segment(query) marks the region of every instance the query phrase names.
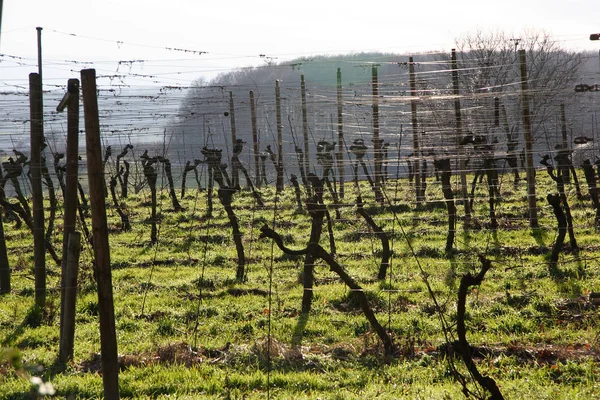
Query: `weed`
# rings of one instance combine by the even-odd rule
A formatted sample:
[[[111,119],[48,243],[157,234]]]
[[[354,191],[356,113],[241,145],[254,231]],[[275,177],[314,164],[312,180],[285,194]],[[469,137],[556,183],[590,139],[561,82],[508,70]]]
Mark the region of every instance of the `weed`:
[[[43,316],[43,309],[35,304],[34,306],[29,309],[23,321],[23,325],[33,328],[38,327],[42,324]]]
[[[99,307],[97,301],[87,301],[79,307],[78,313],[85,314],[90,316],[94,316],[94,317],[99,315]]]

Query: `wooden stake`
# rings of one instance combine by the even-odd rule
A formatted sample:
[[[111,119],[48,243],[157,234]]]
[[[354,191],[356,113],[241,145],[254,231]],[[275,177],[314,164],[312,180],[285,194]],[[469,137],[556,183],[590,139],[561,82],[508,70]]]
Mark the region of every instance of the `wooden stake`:
[[[341,68],[337,68],[337,108],[338,130],[338,148],[336,154],[336,159],[338,168],[339,180],[339,195],[340,199],[344,199],[344,161],[343,150],[344,146],[343,127],[343,110],[342,87],[342,79]]]
[[[249,91],[250,101],[251,122],[251,126],[253,142],[254,157],[255,167],[255,184],[257,188],[261,188],[260,169],[260,164],[259,159],[260,155],[258,137],[256,115],[256,111],[255,100],[253,91]]]
[[[411,95],[413,99],[411,102],[412,126],[413,136],[413,156],[414,158],[413,167],[415,183],[416,201],[416,206],[420,207],[422,203],[422,196],[420,166],[420,154],[418,128],[417,108],[416,97],[416,82],[413,57],[409,57],[409,76]]]
[[[64,322],[64,311],[65,297],[67,261],[67,252],[70,234],[75,232],[78,202],[78,167],[79,145],[78,141],[79,135],[79,79],[69,79],[67,87],[67,92],[57,110],[62,112],[62,108],[67,107],[67,132],[66,155],[66,169],[64,210],[63,237],[61,272],[61,321],[60,319],[61,333]]]
[[[235,147],[236,141],[236,132],[235,117],[234,119],[235,113],[233,97],[233,94],[230,90],[229,95],[230,121],[232,140],[232,149],[234,145]]]
[[[375,201],[382,205],[384,201],[381,190],[382,179],[382,141],[379,135],[379,105],[378,101],[379,97],[378,90],[378,73],[377,66],[372,66],[372,101],[373,115],[372,119],[373,123],[374,162],[374,181]]]
[[[498,96],[494,97],[494,126],[497,128],[499,128],[500,124],[500,100]]]
[[[74,231],[69,234],[67,252],[63,254],[63,259],[67,260],[65,269],[66,275],[64,279],[64,304],[61,317],[62,324],[60,333],[59,358],[60,362],[64,363],[73,358],[76,305],[77,284],[79,264],[80,246],[81,236],[79,232]]]
[[[276,112],[277,134],[277,149],[278,153],[276,183],[276,192],[279,193],[283,191],[284,187],[283,171],[284,167],[283,158],[283,147],[282,130],[281,111],[280,88],[279,80],[276,80],[276,87],[275,91],[276,101]]]
[[[461,110],[459,85],[457,61],[456,54],[456,50],[452,48],[452,70],[453,92],[455,99],[454,103],[456,124],[455,146],[456,146],[458,152],[459,168],[461,187],[461,195],[465,212],[465,217],[464,228],[468,228],[470,224],[471,214],[470,204],[468,196],[468,186],[466,174],[466,159],[464,149],[459,144],[463,136],[462,125],[462,117]]]
[[[104,192],[105,183],[102,166],[102,150],[101,146],[96,83],[96,73],[94,69],[86,69],[81,71],[81,76],[85,122],[87,158],[87,164],[92,221],[95,275],[98,287],[98,300],[100,319],[101,355],[103,374],[104,395],[106,399],[119,399],[119,387],[118,379],[119,367],[115,326],[112,280],[110,265],[110,253]]]
[[[301,91],[302,113],[303,139],[304,141],[304,164],[305,176],[307,176],[310,172],[309,147],[308,128],[307,108],[306,93],[306,87],[305,82],[304,75],[301,75]],[[310,185],[307,183],[306,187],[307,195],[310,196]]]
[[[44,220],[41,154],[44,141],[43,135],[42,104],[42,94],[41,79],[40,75],[36,73],[29,74],[30,94],[30,106],[31,134],[30,139],[31,149],[30,164],[33,206],[33,227],[32,231],[34,239],[35,289],[35,304],[40,307],[44,308],[46,300],[46,277],[45,254]]]
[[[533,160],[533,142],[531,130],[531,122],[530,117],[528,85],[527,76],[526,51],[522,48],[519,52],[519,58],[521,77],[521,103],[524,137],[526,164],[527,194],[528,192],[528,209],[530,228],[538,228],[538,223],[536,201],[536,183],[535,170]]]
[[[566,116],[564,103],[561,103],[560,108],[560,112],[561,124],[562,144],[564,149],[568,149],[569,148],[568,143],[567,133]]]
[[[40,79],[40,83],[42,80],[42,41],[41,36],[43,28],[41,27],[36,27],[37,33],[37,42],[38,68],[38,72]]]
[[[235,111],[233,98],[233,94],[230,90],[229,95],[229,106],[230,110],[229,113],[231,132],[232,140],[232,152],[235,148],[237,138],[236,135]],[[232,172],[232,177],[233,187],[239,187],[239,171],[237,163],[232,160],[231,164]],[[232,154],[232,157],[236,155]]]

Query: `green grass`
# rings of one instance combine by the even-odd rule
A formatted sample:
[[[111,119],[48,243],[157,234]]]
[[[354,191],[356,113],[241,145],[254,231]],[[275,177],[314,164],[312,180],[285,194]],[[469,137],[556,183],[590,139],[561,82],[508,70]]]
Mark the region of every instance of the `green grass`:
[[[213,219],[203,219],[207,194],[190,191],[182,203],[186,211],[174,214],[166,189],[159,194],[160,227],[158,244],[150,246],[148,193],[133,194],[125,202],[134,230],[120,233],[117,212],[108,207],[116,324],[121,367],[120,384],[122,398],[258,398],[397,399],[448,399],[462,397],[461,387],[449,372],[440,320],[421,275],[422,267],[449,324],[455,322],[457,291],[461,275],[479,270],[478,254],[486,254],[494,263],[481,286],[472,290],[467,300],[467,325],[470,344],[485,350],[476,360],[481,372],[494,378],[507,398],[590,399],[600,391],[598,373],[598,311],[584,299],[588,292],[600,291],[600,249],[590,200],[569,196],[580,253],[562,252],[557,272],[549,269],[546,261],[556,236],[554,217],[544,198],[556,189],[540,170],[537,186],[540,228],[534,234],[527,225],[524,183],[516,192],[505,175],[497,215],[500,228],[495,234],[485,228],[489,222],[485,183],[476,192],[473,229],[466,231],[459,220],[454,254],[444,255],[447,217],[439,185],[429,180],[427,206],[414,212],[412,190],[405,180],[388,182],[386,194],[394,201],[394,211],[368,205],[367,209],[390,236],[393,254],[386,282],[376,281],[381,245],[354,209],[355,193],[348,184],[341,220],[333,222],[338,261],[365,290],[378,318],[405,354],[393,359],[384,357],[382,346],[342,281],[319,260],[312,311],[308,316],[300,314],[302,259],[285,255],[268,240],[257,240],[264,223],[281,233],[288,247],[305,248],[310,231],[310,216],[296,212],[292,187],[276,199],[273,187],[260,190],[268,206],[258,209],[248,191],[237,195],[233,203],[244,237],[247,279],[242,283],[235,281],[236,253],[226,214],[216,199]],[[44,310],[34,308],[32,240],[30,233],[4,222],[13,276],[11,293],[0,298],[0,348],[6,349],[0,359],[0,398],[29,399],[32,386],[28,376],[41,376],[52,384],[59,398],[102,398],[98,303],[91,265],[91,246],[84,244],[81,257],[74,361],[65,367],[57,366],[59,311],[59,269],[48,256],[48,304]],[[373,192],[362,183],[361,191],[366,204],[373,204]],[[60,250],[62,222],[59,218],[54,242]],[[321,245],[328,250],[327,231],[323,231]],[[461,360],[455,359],[454,364],[465,374]],[[459,218],[465,209],[458,203]]]

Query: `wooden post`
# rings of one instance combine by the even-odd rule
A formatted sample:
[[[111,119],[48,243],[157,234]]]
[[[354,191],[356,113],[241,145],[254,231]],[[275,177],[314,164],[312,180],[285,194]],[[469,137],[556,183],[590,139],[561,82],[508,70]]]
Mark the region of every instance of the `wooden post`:
[[[499,128],[500,124],[500,100],[498,96],[494,97],[494,124],[495,128]]]
[[[374,156],[374,183],[375,199],[379,204],[383,205],[384,201],[381,190],[382,176],[382,141],[379,135],[379,109],[378,78],[378,72],[377,67],[375,64],[372,68],[372,100],[373,118],[372,116],[373,130]]]
[[[413,96],[413,100],[411,102],[412,128],[413,134],[413,156],[414,158],[413,167],[415,183],[416,201],[416,206],[420,208],[422,201],[420,165],[420,154],[418,128],[417,110],[416,95],[417,94],[416,87],[416,82],[413,57],[409,57],[409,76],[411,96]]]
[[[66,275],[64,279],[64,303],[62,310],[61,320],[62,322],[60,334],[59,355],[60,362],[65,363],[73,357],[76,305],[77,284],[79,264],[80,247],[81,236],[79,232],[74,231],[69,234],[68,241],[67,252],[63,254],[63,259],[67,260],[65,269]]]
[[[66,105],[67,109],[67,132],[66,155],[66,169],[64,211],[62,258],[61,269],[61,315],[60,325],[62,330],[64,319],[65,287],[66,289],[67,252],[70,234],[75,231],[77,214],[78,200],[78,166],[79,162],[78,158],[79,118],[79,79],[69,79],[65,96],[57,108],[57,112],[62,111]]]
[[[233,94],[230,90],[229,95],[229,100],[230,116],[230,120],[232,140],[232,149],[234,145],[235,147],[237,137],[236,136],[235,114],[234,116],[235,109],[234,108]]]
[[[277,162],[276,191],[278,193],[282,192],[284,188],[283,169],[284,169],[283,158],[283,145],[282,132],[281,111],[280,88],[279,80],[276,80],[276,88],[275,92],[276,100],[276,112],[277,134],[277,144],[278,158]]]
[[[234,107],[233,94],[231,90],[229,93],[229,110],[230,108],[229,114],[231,131],[232,143],[232,149],[235,149],[237,137],[236,134],[235,111]],[[238,163],[231,161],[232,174],[232,181],[233,187],[238,187],[239,183],[239,174]],[[232,157],[236,156],[232,153]]]
[[[342,79],[341,68],[337,68],[337,109],[338,131],[338,148],[336,154],[336,159],[338,168],[339,180],[339,195],[340,199],[343,199],[345,194],[344,185],[344,161],[343,150],[344,146],[343,127],[343,110],[342,87]]]
[[[41,82],[42,80],[42,40],[41,42],[42,27],[36,27],[37,33],[37,46],[38,66],[38,72],[40,79]]]
[[[94,69],[83,69],[81,73],[81,78],[84,108],[86,139],[87,164],[92,220],[95,276],[97,280],[100,321],[101,349],[101,357],[103,372],[104,395],[106,399],[119,399],[118,377],[119,367],[115,326],[111,271],[110,266],[110,253],[104,193],[104,179],[102,165],[102,151],[100,137],[96,82],[96,73]]]
[[[533,160],[533,142],[531,130],[531,125],[529,104],[529,100],[526,59],[526,51],[522,48],[519,52],[519,58],[521,77],[521,103],[523,127],[525,148],[526,168],[527,189],[528,197],[528,211],[531,228],[538,228],[538,223],[536,201],[536,181],[535,170]]]
[[[308,144],[308,120],[306,102],[306,83],[304,80],[304,75],[300,75],[300,91],[302,98],[302,132],[304,139],[304,176],[308,177],[308,175],[310,172],[310,160]],[[306,194],[307,198],[311,196],[311,192],[310,183],[307,177],[305,184]]]
[[[44,223],[43,195],[41,165],[41,154],[43,142],[42,99],[41,76],[36,73],[29,74],[30,94],[31,149],[30,164],[32,192],[33,212],[33,227],[32,231],[34,239],[35,304],[40,307],[44,307],[46,300],[46,279]]]
[[[564,103],[561,103],[560,108],[560,121],[561,125],[562,145],[562,151],[567,151],[569,150],[567,133],[566,118]],[[560,178],[564,184],[570,183],[570,174],[569,163],[562,162],[558,164],[562,164],[562,168],[558,168]],[[567,158],[570,160],[570,157]]]
[[[455,97],[454,103],[456,124],[455,147],[456,146],[458,154],[460,180],[461,184],[461,195],[465,213],[464,228],[468,228],[470,224],[471,214],[470,204],[468,196],[468,186],[466,174],[466,160],[464,148],[459,144],[462,138],[463,133],[462,128],[462,120],[459,85],[457,60],[456,55],[456,50],[452,48],[452,62],[451,60],[452,68],[453,94]]]
[[[561,123],[562,145],[565,150],[569,148],[567,133],[566,116],[564,103],[561,103],[560,107],[560,111],[561,115],[560,114]]]
[[[253,91],[249,91],[250,101],[251,122],[251,126],[253,142],[253,146],[255,167],[255,184],[257,188],[261,188],[260,169],[260,164],[259,159],[260,155],[258,137],[256,115],[256,111],[255,100]]]
[[[301,75],[301,92],[302,114],[303,137],[304,145],[304,162],[305,176],[307,176],[310,172],[309,147],[308,128],[307,108],[306,93],[306,87],[305,82],[304,75]],[[310,186],[307,182],[306,186],[307,194],[311,193],[310,192]]]

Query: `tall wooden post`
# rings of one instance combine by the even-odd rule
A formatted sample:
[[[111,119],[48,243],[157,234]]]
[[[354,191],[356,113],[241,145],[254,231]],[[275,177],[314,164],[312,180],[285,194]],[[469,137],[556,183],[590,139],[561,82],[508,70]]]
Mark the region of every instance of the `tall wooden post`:
[[[526,51],[522,48],[519,52],[519,58],[521,77],[521,99],[522,117],[524,137],[526,164],[527,194],[528,194],[528,210],[530,225],[531,228],[538,228],[538,223],[536,201],[536,181],[535,170],[533,160],[533,142],[531,128],[531,124],[529,104],[529,100],[526,59]]]
[[[567,133],[566,116],[564,103],[561,103],[560,108],[560,114],[561,126],[562,144],[564,149],[568,149],[569,147]]]
[[[61,317],[60,324],[62,332],[65,297],[65,288],[68,286],[66,282],[67,258],[66,256],[69,242],[70,234],[75,232],[78,200],[78,191],[79,140],[79,79],[69,79],[65,96],[57,108],[58,112],[62,111],[66,105],[67,109],[67,128],[66,161],[65,196],[64,205],[63,241],[62,252],[63,256],[61,264]]]
[[[378,79],[378,71],[377,66],[373,65],[372,68],[372,102],[373,118],[372,116],[373,130],[374,156],[374,181],[375,201],[383,205],[384,201],[381,189],[383,179],[382,168],[382,140],[380,139],[379,112],[379,102]]]
[[[237,137],[236,132],[235,110],[234,105],[233,94],[231,90],[229,93],[229,110],[230,108],[229,114],[231,131],[232,143],[232,149],[235,149]],[[238,187],[239,183],[239,174],[238,163],[234,163],[232,160],[231,164],[232,172],[232,183],[234,187]],[[232,157],[237,156],[234,154],[232,154]]]
[[[118,377],[119,367],[116,336],[111,272],[110,265],[110,253],[104,192],[105,183],[102,166],[102,150],[101,146],[96,83],[96,73],[94,69],[86,69],[81,71],[81,78],[84,108],[86,139],[87,164],[92,220],[95,276],[97,280],[98,299],[100,322],[101,348],[101,357],[103,372],[104,395],[106,399],[119,399]]]
[[[262,183],[261,181],[259,157],[260,157],[258,138],[255,101],[254,92],[249,90],[250,102],[251,122],[251,126],[253,142],[253,146],[255,167],[255,184],[257,188],[260,188]]]
[[[231,128],[232,144],[232,149],[234,145],[235,147],[237,137],[236,136],[235,114],[233,95],[232,91],[230,91],[229,94],[230,124]]]
[[[42,112],[40,116],[40,123],[42,126],[42,139],[43,137],[43,75],[42,70],[43,72],[42,51],[42,33],[43,27],[36,27],[37,35],[37,47],[38,69],[39,79],[40,83],[39,86],[41,94],[40,99],[40,108]],[[42,143],[46,142],[44,140]]]
[[[65,270],[64,303],[62,310],[61,321],[62,323],[60,333],[59,356],[59,360],[64,363],[73,358],[76,306],[77,283],[79,264],[81,234],[74,231],[69,234],[68,241],[67,252],[63,254],[63,259],[67,261]]]
[[[40,77],[40,81],[42,81],[42,32],[43,28],[41,27],[36,27],[37,35],[37,46],[38,66],[38,73]]]
[[[44,140],[43,136],[42,105],[42,93],[41,78],[39,74],[32,72],[29,76],[30,92],[30,118],[31,134],[30,139],[31,150],[30,163],[33,209],[33,228],[34,248],[35,304],[40,307],[44,307],[46,300],[46,276],[44,222],[43,195],[41,165],[41,153]]]
[[[500,124],[500,100],[498,96],[494,97],[494,126],[495,128],[499,128]]]
[[[280,87],[279,80],[276,80],[276,87],[275,91],[276,103],[276,113],[277,135],[277,149],[278,153],[276,183],[276,192],[279,193],[284,190],[284,186],[283,171],[284,167],[283,158],[283,146],[282,131],[281,110]]]
[[[336,159],[338,168],[339,180],[339,193],[340,199],[343,199],[345,194],[344,185],[344,162],[343,149],[344,145],[343,130],[343,110],[342,87],[342,79],[341,68],[337,68],[337,104],[338,138],[338,148],[336,154]]]
[[[304,75],[301,75],[301,92],[302,114],[303,140],[304,142],[304,161],[305,177],[310,173],[309,147],[308,128],[307,108],[306,89]],[[307,194],[309,189],[310,185],[307,184]]]
[[[413,57],[409,57],[409,76],[411,96],[413,96],[411,103],[412,128],[413,134],[413,156],[414,158],[413,167],[415,183],[416,201],[416,206],[420,208],[422,201],[421,179],[420,168],[420,153],[418,129],[417,106],[416,97],[417,93],[416,86],[416,81]]]
[[[469,227],[471,216],[470,204],[468,196],[468,187],[466,173],[466,158],[464,148],[459,144],[462,138],[463,132],[459,85],[457,59],[456,54],[456,50],[452,49],[451,54],[452,74],[454,102],[456,125],[455,145],[457,149],[459,165],[459,171],[461,186],[461,195],[465,212],[464,229]]]

